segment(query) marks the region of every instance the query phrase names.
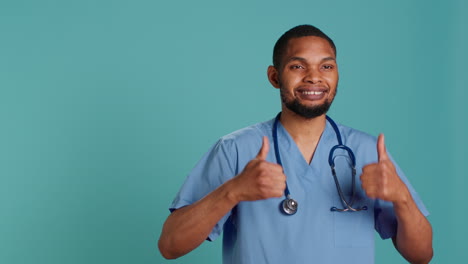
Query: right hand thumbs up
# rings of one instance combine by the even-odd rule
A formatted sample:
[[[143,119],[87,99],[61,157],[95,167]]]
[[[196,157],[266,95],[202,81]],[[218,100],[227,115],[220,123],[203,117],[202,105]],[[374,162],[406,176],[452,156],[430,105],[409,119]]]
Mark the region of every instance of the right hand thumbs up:
[[[269,149],[269,141],[267,137],[265,136],[263,136],[262,143],[262,145],[257,155],[257,159],[262,160],[266,160],[268,155]]]
[[[266,161],[269,150],[269,142],[268,137],[264,136],[262,140],[262,145],[256,157],[249,162],[238,176],[233,179],[236,184],[238,196],[238,201],[252,201],[266,199],[276,197],[280,197],[284,195],[284,191],[286,187],[286,177],[283,172],[283,169],[280,165]]]

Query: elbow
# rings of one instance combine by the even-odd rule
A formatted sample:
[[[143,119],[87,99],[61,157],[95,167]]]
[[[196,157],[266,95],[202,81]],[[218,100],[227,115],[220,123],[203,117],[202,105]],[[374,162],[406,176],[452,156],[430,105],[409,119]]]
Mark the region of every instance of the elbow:
[[[426,250],[424,252],[422,260],[418,262],[416,262],[414,263],[427,264],[432,260],[434,253],[432,245],[432,238],[430,244],[426,246]]]
[[[410,258],[407,258],[408,262],[412,263],[413,264],[427,264],[432,260],[433,256],[433,250],[431,246],[425,253],[418,258],[414,257],[412,261]]]
[[[433,256],[433,249],[431,246],[430,251],[429,249],[427,255],[426,253],[426,258],[422,261],[417,263],[426,264],[427,264],[432,260]]]
[[[158,248],[161,254],[164,258],[169,260],[171,259],[175,259],[181,256],[181,255],[174,251],[173,248],[175,247],[171,247],[168,242],[164,241],[161,237],[160,240],[158,242]]]

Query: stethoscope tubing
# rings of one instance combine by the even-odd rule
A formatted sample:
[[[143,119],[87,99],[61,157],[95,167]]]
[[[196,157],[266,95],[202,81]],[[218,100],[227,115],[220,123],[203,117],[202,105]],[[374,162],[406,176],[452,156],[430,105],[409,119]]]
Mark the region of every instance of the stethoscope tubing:
[[[335,122],[328,116],[326,116],[326,120],[330,123],[335,133],[337,138],[338,144],[331,148],[328,159],[329,164],[331,168],[332,173],[337,190],[341,200],[345,208],[341,209],[335,207],[331,207],[330,211],[345,212],[355,212],[363,210],[367,210],[367,206],[356,208],[352,207],[355,199],[355,177],[356,171],[355,166],[356,162],[354,153],[351,149],[342,143],[341,134]],[[335,166],[333,155],[335,150],[340,149],[345,150],[348,154],[351,160],[352,172],[352,197],[350,201],[347,201],[339,183],[338,179],[336,175]],[[280,207],[283,213],[287,215],[292,215],[296,213],[298,208],[298,204],[291,196],[287,182],[286,183],[284,194],[286,198],[283,200]],[[283,166],[279,149],[278,138],[278,125],[280,118],[281,112],[277,114],[274,122],[272,131],[274,144],[275,154],[277,162],[281,166]]]

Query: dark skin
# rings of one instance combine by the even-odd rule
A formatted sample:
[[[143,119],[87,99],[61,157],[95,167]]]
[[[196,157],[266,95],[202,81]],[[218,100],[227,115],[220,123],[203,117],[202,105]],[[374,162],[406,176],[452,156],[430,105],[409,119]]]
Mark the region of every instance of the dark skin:
[[[241,201],[252,201],[284,196],[286,178],[280,165],[266,161],[269,146],[268,139],[264,136],[261,148],[256,157],[249,162],[241,173],[223,184],[200,200],[193,204],[174,211],[165,222],[158,245],[163,256],[170,259],[177,258],[186,254],[200,245],[208,236],[218,221]],[[317,37],[303,37],[290,40],[279,70],[272,66],[268,67],[268,79],[275,88],[281,89],[286,100],[297,100],[302,104],[312,107],[334,99],[338,82],[338,70],[335,53],[327,41]],[[369,197],[389,201],[393,203],[398,222],[397,234],[393,240],[398,251],[411,263],[428,263],[432,257],[432,230],[430,224],[417,207],[406,186],[400,179],[386,151],[383,135],[380,135],[376,146],[378,151],[378,162],[364,166],[361,177],[362,187]],[[298,146],[306,162],[310,163],[325,126],[325,115],[307,119],[298,115],[282,104],[281,122]]]
[[[269,142],[267,137],[264,137],[261,149],[256,157],[247,164],[244,170],[240,174],[228,181],[206,196],[194,204],[178,209],[171,214],[166,221],[158,244],[160,251],[165,258],[172,259],[177,258],[186,254],[197,247],[206,239],[217,222],[236,205],[242,201],[252,201],[266,199],[276,197],[282,197],[284,193],[286,179],[282,167],[277,164],[266,161],[266,158],[269,151]]]
[[[364,166],[361,176],[362,187],[365,191],[367,196],[376,199],[388,201],[393,203],[398,223],[397,235],[392,238],[394,244],[396,248],[405,259],[411,263],[429,263],[433,256],[432,241],[432,229],[430,224],[424,216],[419,210],[406,186],[401,180],[397,173],[394,165],[387,154],[383,133],[378,138],[377,146],[378,156],[378,162]]]

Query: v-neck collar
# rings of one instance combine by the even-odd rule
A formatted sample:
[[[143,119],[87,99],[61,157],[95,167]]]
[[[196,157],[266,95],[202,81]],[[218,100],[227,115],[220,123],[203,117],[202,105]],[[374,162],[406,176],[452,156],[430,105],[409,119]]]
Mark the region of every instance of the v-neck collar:
[[[296,158],[296,160],[301,160],[295,162],[295,165],[298,165],[304,168],[304,169],[312,167],[320,167],[321,162],[327,162],[328,155],[324,155],[326,149],[331,149],[331,145],[336,138],[335,134],[331,126],[327,120],[326,125],[324,130],[321,135],[310,164],[306,161],[304,157],[300,151],[296,143],[291,136],[280,122],[278,122],[278,141],[279,147],[282,157],[286,155]]]

